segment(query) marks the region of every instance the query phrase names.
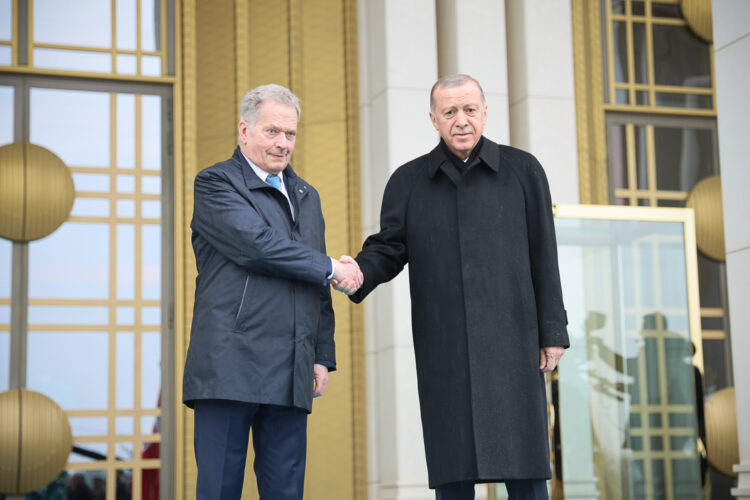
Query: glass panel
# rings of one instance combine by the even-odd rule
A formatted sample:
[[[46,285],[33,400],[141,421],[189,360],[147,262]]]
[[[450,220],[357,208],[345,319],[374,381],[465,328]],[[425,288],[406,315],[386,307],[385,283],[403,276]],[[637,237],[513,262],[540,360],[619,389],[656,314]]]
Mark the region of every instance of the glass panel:
[[[107,224],[84,223],[67,222],[49,236],[29,244],[29,298],[106,299],[109,295],[109,228]]]
[[[161,332],[144,332],[142,335],[142,350],[141,354],[142,378],[142,397],[141,406],[145,409],[154,409],[160,407],[161,368],[160,370],[161,356]],[[142,432],[147,432],[146,429],[141,429]]]
[[[12,64],[12,50],[11,46],[5,45],[0,45],[0,65],[8,66]]]
[[[8,41],[12,41],[12,31],[13,9],[12,0],[0,0],[0,40]]]
[[[30,331],[28,335],[27,387],[44,394],[53,399],[65,410],[90,409],[103,409],[107,408],[108,382],[108,335],[104,332],[40,332]]]
[[[31,121],[30,138],[32,142],[43,146],[54,152],[69,166],[93,166],[100,167],[109,165],[110,139],[110,110],[109,93],[55,89],[32,88],[30,97]]]
[[[0,299],[10,299],[11,294],[12,254],[12,242],[3,238],[0,238]]]
[[[118,54],[116,59],[117,67],[117,73],[122,74],[135,75],[137,72],[137,56],[130,54]]]
[[[73,436],[102,436],[107,434],[107,417],[69,417],[69,420]]]
[[[580,478],[594,478],[597,491],[590,494],[602,498],[665,498],[667,485],[681,483],[680,498],[700,499],[700,458],[695,447],[685,447],[686,440],[697,440],[695,389],[688,324],[687,273],[684,251],[684,228],[681,222],[576,219],[557,217],[555,221],[564,298],[568,313],[571,347],[561,361],[559,375],[560,429],[561,434],[563,483],[581,485]],[[673,448],[670,436],[686,437],[679,442],[681,448]],[[667,467],[676,460],[681,460],[679,467]]]
[[[636,104],[645,106],[649,105],[649,92],[647,91],[636,91]]]
[[[118,325],[133,325],[135,322],[135,309],[132,307],[117,307],[116,312],[116,320]]]
[[[608,147],[609,178],[610,188],[610,199],[614,199],[614,193],[616,189],[624,189],[628,188],[627,162],[627,147],[625,131],[625,125],[613,124],[608,127],[607,143]]]
[[[121,435],[134,435],[134,417],[116,417],[116,434]]]
[[[704,399],[706,399],[719,390],[731,385],[731,379],[728,375],[729,367],[725,367],[729,349],[728,342],[723,339],[705,339],[703,343],[704,371]]]
[[[667,4],[654,2],[652,5],[652,17],[658,17],[677,18],[682,19],[683,17],[679,5],[673,4]]]
[[[134,381],[135,365],[134,336],[132,332],[118,332],[117,337],[116,385],[116,407],[119,409],[132,409],[134,406]],[[132,428],[132,417],[130,424]]]
[[[132,175],[117,175],[117,191],[120,193],[131,194],[135,192],[135,177]]]
[[[141,215],[145,218],[155,218],[157,219],[161,217],[161,201],[145,200],[142,203],[142,210]]]
[[[96,217],[109,217],[110,202],[108,199],[94,198],[89,198],[77,197],[74,202],[71,212],[71,216],[78,216],[85,217],[89,216]]]
[[[35,0],[33,11],[34,22],[33,31],[35,43],[43,43],[104,48],[111,47],[112,38],[111,29],[112,24],[111,13],[111,3],[99,0],[77,0],[75,8],[71,8],[70,3],[57,0]]]
[[[0,114],[0,145],[4,145],[13,142],[14,132],[14,88],[9,86],[0,86]]]
[[[152,170],[160,170],[162,161],[162,136],[161,132],[162,128],[161,100],[161,96],[143,96],[141,101],[142,103],[142,132],[141,136],[142,144],[142,168]]]
[[[655,83],[659,85],[665,85],[699,87],[711,87],[710,45],[700,39],[684,26],[659,25],[655,24],[653,28],[653,39]]]
[[[634,128],[635,143],[636,169],[637,189],[649,189],[648,180],[647,151],[646,142],[646,127],[635,125]]]
[[[147,76],[159,76],[162,74],[161,69],[161,57],[155,56],[142,56],[141,61],[141,74]]]
[[[644,84],[648,83],[648,52],[645,23],[633,22],[633,40],[634,62],[635,82],[638,83]]]
[[[625,0],[611,0],[611,4],[612,12],[615,14],[624,14],[625,12]]]
[[[96,443],[87,442],[83,443],[74,443],[73,450],[69,457],[69,462],[74,463],[81,463],[105,460],[107,458],[108,446],[106,443]]]
[[[629,81],[627,57],[627,26],[625,22],[615,21],[613,24],[613,46],[614,58],[615,80],[618,83],[624,83]]]
[[[109,309],[105,306],[38,306],[30,305],[28,308],[28,321],[32,324],[53,324],[76,325],[106,325],[109,323],[108,319]]]
[[[131,218],[135,216],[135,200],[117,200],[117,216],[123,218]]]
[[[141,0],[141,50],[146,51],[156,51],[160,50],[160,2],[153,0]]]
[[[131,300],[135,298],[135,237],[134,226],[130,224],[119,224],[117,227],[117,295],[118,299],[122,299]]]
[[[109,192],[110,188],[110,176],[107,174],[95,174],[79,173],[73,172],[72,175],[76,191],[105,192]]]
[[[632,15],[637,16],[643,16],[645,13],[644,1],[632,0],[631,5],[631,11]]]
[[[117,32],[117,48],[123,50],[136,50],[136,17],[137,13],[135,0],[117,0],[116,12],[117,14],[116,20],[117,24],[116,34]]]
[[[9,389],[10,365],[10,335],[8,331],[0,331],[0,393]]]
[[[161,194],[161,178],[158,176],[151,176],[145,175],[141,177],[141,193],[146,194]]]
[[[629,90],[619,89],[615,91],[616,95],[616,104],[623,105],[628,105],[629,103]]]
[[[135,96],[131,94],[118,94],[116,98],[117,136],[117,166],[121,168],[135,168]]]
[[[688,94],[665,92],[655,92],[655,103],[657,106],[674,107],[697,109],[713,109],[713,99],[711,95],[692,94]]]
[[[106,72],[110,72],[112,67],[112,55],[107,53],[57,49],[35,48],[33,52],[34,56],[34,66],[39,68],[58,69],[77,71]]]
[[[144,225],[142,228],[142,292],[142,299],[161,300],[161,226],[157,225]]]
[[[666,127],[655,127],[654,132],[655,159],[657,167],[657,188],[661,190],[688,191],[700,180],[715,174],[718,170],[714,160],[717,156],[713,130],[705,129]]]
[[[55,480],[33,493],[20,498],[24,498],[30,500],[35,500],[39,499],[50,500],[79,498],[96,499],[105,499],[106,487],[105,483],[106,473],[104,470],[85,471],[63,470]],[[78,463],[82,461],[80,456],[76,455],[70,455],[77,458]]]

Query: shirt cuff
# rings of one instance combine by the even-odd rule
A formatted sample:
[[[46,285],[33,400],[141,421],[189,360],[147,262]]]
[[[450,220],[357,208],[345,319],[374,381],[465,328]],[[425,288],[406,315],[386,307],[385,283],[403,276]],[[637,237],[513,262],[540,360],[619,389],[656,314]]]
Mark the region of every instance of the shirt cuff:
[[[315,361],[315,364],[319,364],[325,366],[330,371],[334,370],[336,366],[335,363],[333,363],[329,361]]]

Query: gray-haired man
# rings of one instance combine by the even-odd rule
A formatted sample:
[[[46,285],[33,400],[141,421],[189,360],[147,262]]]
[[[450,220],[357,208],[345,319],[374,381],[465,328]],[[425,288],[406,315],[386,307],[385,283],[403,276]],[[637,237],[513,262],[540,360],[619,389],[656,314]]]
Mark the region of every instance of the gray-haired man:
[[[248,92],[241,103],[238,146],[231,158],[199,172],[195,180],[192,242],[198,270],[192,328],[183,381],[183,401],[195,410],[195,451],[198,470],[197,499],[239,499],[241,495],[249,434],[252,429],[255,458],[254,468],[261,498],[302,500],[306,449],[306,421],[314,395],[323,395],[328,379],[328,372],[335,369],[334,323],[329,284],[330,279],[344,280],[353,287],[361,285],[362,277],[357,266],[326,257],[323,219],[318,191],[295,174],[288,162],[294,149],[300,112],[299,101],[288,89],[277,85],[264,85]]]

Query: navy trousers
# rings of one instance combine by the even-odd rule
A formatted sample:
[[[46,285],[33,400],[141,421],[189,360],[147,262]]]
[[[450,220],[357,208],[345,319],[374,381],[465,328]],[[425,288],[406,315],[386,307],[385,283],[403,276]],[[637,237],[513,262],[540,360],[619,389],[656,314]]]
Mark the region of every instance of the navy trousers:
[[[194,443],[198,472],[196,494],[197,500],[239,500],[241,496],[250,431],[252,431],[255,456],[254,467],[260,500],[302,500],[305,470],[307,412],[297,408],[255,404],[224,400],[195,400],[194,405]]]
[[[548,494],[545,480],[541,479],[529,479],[527,480],[506,480],[505,483],[509,496],[509,500],[548,500]],[[470,482],[455,482],[436,487],[436,500],[474,500],[475,496],[474,483]]]

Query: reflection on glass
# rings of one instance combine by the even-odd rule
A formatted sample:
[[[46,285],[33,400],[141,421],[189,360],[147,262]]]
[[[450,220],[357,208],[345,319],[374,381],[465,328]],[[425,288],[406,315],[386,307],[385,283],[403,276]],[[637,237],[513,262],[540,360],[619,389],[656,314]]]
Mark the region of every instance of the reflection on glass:
[[[635,156],[637,187],[639,189],[648,189],[648,154],[646,142],[646,126],[634,126],[635,146]]]
[[[8,331],[0,331],[0,368],[0,393],[9,389],[10,363],[10,335]]]
[[[10,299],[11,293],[11,282],[12,260],[12,242],[4,238],[0,238],[0,299]]]
[[[712,109],[713,105],[713,99],[711,95],[701,94],[689,94],[666,92],[655,92],[655,104],[659,106],[695,109]]]
[[[0,86],[0,145],[7,144],[13,142],[14,132],[14,88],[9,86]]]
[[[123,50],[136,50],[136,0],[117,0],[116,15],[117,29],[116,27],[117,41],[117,48]]]
[[[34,66],[39,68],[71,70],[76,71],[109,72],[112,66],[112,55],[107,53],[57,49],[35,48],[33,52],[34,56]]]
[[[131,94],[118,94],[116,98],[117,136],[117,166],[121,168],[131,168],[135,167],[135,96]]]
[[[117,229],[117,295],[118,299],[134,299],[135,295],[135,237],[134,226],[131,224],[118,224]]]
[[[61,2],[57,0],[34,0],[33,21],[34,43],[48,43],[52,44],[107,48],[111,47],[111,2],[105,2],[98,0],[77,0],[75,9],[66,2]]]
[[[0,0],[0,40],[7,41],[12,41],[12,30],[13,8],[12,0]]]
[[[653,40],[655,84],[660,85],[666,85],[700,87],[711,87],[711,80],[710,45],[700,39],[685,26],[660,25],[653,24]]]
[[[161,300],[161,225],[142,225],[142,296],[144,299]]]
[[[655,162],[659,167],[657,173],[657,189],[664,190],[689,191],[699,180],[715,174],[718,170],[715,163],[716,153],[715,135],[713,129],[703,129],[676,127],[654,127]]]
[[[132,409],[134,405],[134,362],[135,358],[134,343],[134,337],[132,332],[117,332],[117,339],[116,381],[116,407],[119,409]]]
[[[141,56],[141,74],[145,76],[159,76],[162,74],[161,69],[161,57],[157,56]]]
[[[161,110],[161,96],[143,96],[141,101],[142,103],[142,132],[141,136],[142,144],[142,169],[160,170],[162,159],[161,155],[162,149],[162,142],[161,127],[162,123]]]
[[[144,332],[142,335],[141,363],[142,373],[142,389],[141,393],[142,397],[141,406],[145,409],[154,409],[159,407],[159,403],[161,383],[161,332]],[[143,428],[141,432],[147,432]]]
[[[633,34],[634,70],[635,82],[644,84],[648,83],[648,50],[646,36],[646,28],[644,23],[635,22],[632,24]]]
[[[105,482],[106,472],[102,470],[87,470],[83,471],[67,470],[63,470],[50,484],[25,497],[28,500],[35,500],[39,499],[50,500],[54,500],[70,498],[103,498],[106,491]],[[77,455],[71,454],[71,458]],[[96,454],[101,455],[97,450]]]
[[[134,421],[133,417],[116,417],[115,424],[116,430],[116,434],[121,435],[133,435],[134,431]]]
[[[29,243],[29,298],[106,299],[109,295],[109,229],[107,224],[67,222],[50,235],[40,240]]]
[[[12,65],[12,50],[11,46],[5,45],[0,45],[0,65],[7,66]]]
[[[89,198],[77,197],[74,202],[71,212],[71,216],[76,216],[85,217],[89,216],[94,217],[109,217],[110,202],[106,199],[96,198]]]
[[[106,460],[108,447],[107,443],[88,442],[80,443],[74,443],[74,447],[69,457],[69,462],[74,463],[82,463]]]
[[[156,51],[160,50],[160,2],[152,0],[141,0],[141,50],[146,51]]]
[[[118,54],[116,58],[117,68],[117,73],[121,74],[134,75],[137,73],[137,56],[130,54]]]
[[[119,499],[129,500],[132,496],[132,475],[133,473],[131,469],[126,470],[118,469],[116,472],[116,498]]]
[[[80,325],[108,325],[108,308],[105,306],[42,306],[30,305],[28,308],[28,323],[35,324]]]
[[[589,497],[610,498],[684,498],[698,500],[701,496],[700,460],[697,449],[696,393],[689,322],[684,231],[682,222],[659,222],[573,219],[557,217],[556,224],[564,299],[568,313],[571,347],[561,362],[559,376],[563,483],[589,488]]]
[[[31,119],[30,138],[31,142],[46,147],[56,154],[69,166],[88,166],[101,167],[109,165],[109,133],[110,128],[109,121],[110,115],[109,94],[101,92],[38,88],[31,88],[30,105]]]
[[[74,437],[81,436],[102,436],[107,434],[107,417],[69,417],[68,419],[70,423],[72,433]]]
[[[615,74],[615,81],[619,83],[629,82],[627,51],[627,26],[625,22],[615,21],[612,27],[614,64]]]
[[[108,335],[104,332],[41,332],[28,331],[27,388],[43,393],[54,400],[65,410],[90,409],[103,409],[107,408],[108,382]]]
[[[102,192],[108,192],[110,188],[110,176],[106,174],[93,174],[72,172],[72,175],[76,192],[77,191]]]

